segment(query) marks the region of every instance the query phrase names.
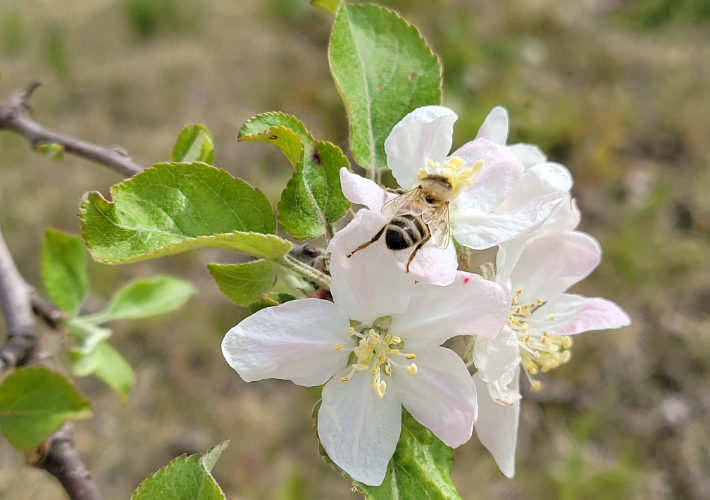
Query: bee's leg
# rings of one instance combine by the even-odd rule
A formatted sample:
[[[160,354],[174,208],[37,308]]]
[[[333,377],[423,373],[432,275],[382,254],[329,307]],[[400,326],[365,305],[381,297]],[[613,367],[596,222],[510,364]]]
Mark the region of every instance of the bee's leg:
[[[357,248],[348,254],[347,253],[347,258],[351,258],[353,254],[365,248],[374,243],[381,237],[385,230],[387,226],[385,225],[371,240],[361,245]]]
[[[404,190],[399,188],[397,189],[392,189],[387,187],[380,183],[380,187],[385,191],[389,193],[401,195],[406,193],[407,191]]]
[[[418,244],[410,256],[407,262],[406,267],[406,272],[408,273],[410,272],[409,268],[410,264],[419,250],[428,240],[428,238]]]

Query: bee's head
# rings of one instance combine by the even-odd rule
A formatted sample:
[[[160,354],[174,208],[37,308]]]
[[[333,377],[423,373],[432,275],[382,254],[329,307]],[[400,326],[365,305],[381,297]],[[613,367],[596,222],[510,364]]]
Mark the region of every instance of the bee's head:
[[[419,169],[418,176],[420,181],[420,185],[428,194],[429,190],[439,196],[440,201],[448,201],[454,198],[463,191],[470,188],[484,163],[483,160],[476,161],[471,167],[463,168],[463,159],[456,157],[451,157],[443,166],[428,159],[427,168]],[[448,195],[443,196],[448,189]]]

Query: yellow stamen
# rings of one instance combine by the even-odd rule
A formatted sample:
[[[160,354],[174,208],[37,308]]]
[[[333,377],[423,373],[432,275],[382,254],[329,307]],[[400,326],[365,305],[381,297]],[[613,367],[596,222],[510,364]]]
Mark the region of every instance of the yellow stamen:
[[[344,346],[341,344],[336,344],[333,346],[334,350],[339,350]]]
[[[405,354],[405,358],[409,360],[417,358],[415,357],[417,356],[413,353],[407,353],[409,354]]]
[[[418,369],[416,364],[413,363],[411,364],[405,368],[406,373],[411,374],[413,375],[417,373]]]
[[[350,380],[350,376],[345,376],[339,379],[341,380],[339,381],[344,382],[348,382]]]

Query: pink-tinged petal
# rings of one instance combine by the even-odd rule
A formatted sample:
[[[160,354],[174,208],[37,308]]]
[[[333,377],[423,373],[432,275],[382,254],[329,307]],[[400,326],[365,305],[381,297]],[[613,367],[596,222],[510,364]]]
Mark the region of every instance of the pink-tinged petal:
[[[496,213],[501,213],[510,212],[518,209],[537,197],[546,195],[558,192],[564,194],[570,191],[573,183],[571,175],[567,168],[562,165],[554,163],[541,163],[527,170],[509,197],[496,209]]]
[[[508,113],[505,107],[500,106],[496,106],[487,116],[480,128],[476,137],[476,139],[482,138],[500,145],[505,145],[508,137],[509,123]]]
[[[474,250],[483,250],[500,244],[518,236],[535,226],[539,227],[550,215],[553,209],[560,203],[561,196],[558,192],[550,195],[542,196],[534,199],[523,207],[515,211],[503,214],[490,214],[477,211],[452,210],[451,221],[454,235],[459,243]]]
[[[601,250],[597,241],[587,234],[576,231],[571,231],[537,239],[526,245],[510,277],[513,292],[522,288],[522,292],[518,300],[520,304],[534,302],[538,297],[546,301],[554,298],[571,286],[589,275],[601,260]]]
[[[222,343],[222,352],[229,365],[247,382],[268,378],[285,379],[303,386],[316,386],[324,383],[335,373],[346,365],[350,352],[333,350],[335,344],[349,345],[353,343],[348,334],[349,320],[346,314],[332,302],[316,299],[300,299],[277,306],[264,309],[248,317],[228,332]]]
[[[336,375],[324,388],[322,394],[322,403],[318,415],[318,436],[329,457],[337,465],[356,480],[372,486],[380,485],[384,479],[389,461],[394,453],[401,430],[401,399],[395,387],[387,387],[384,399],[379,399],[373,390],[369,386],[371,379],[369,372],[356,372],[348,382],[341,382],[339,378],[348,374],[349,370],[344,370]]]
[[[429,159],[439,163],[443,162],[452,145],[453,125],[458,118],[456,114],[448,108],[440,106],[426,106],[414,110],[402,119],[393,129],[384,144],[388,165],[400,186],[405,189],[411,189],[418,184],[417,173],[419,169],[425,167]]]
[[[477,416],[476,388],[462,359],[454,352],[444,347],[416,353],[417,373],[412,375],[400,370],[393,370],[392,378],[402,395],[402,402],[404,406],[418,422],[428,428],[447,445],[456,448],[470,439]]]
[[[409,277],[415,280],[440,286],[446,286],[453,282],[456,276],[458,264],[455,247],[452,243],[445,249],[441,249],[435,246],[433,242],[429,241],[419,250],[410,265],[409,271]],[[406,271],[406,265],[415,247],[392,252],[403,273]]]
[[[491,212],[499,206],[512,192],[523,176],[524,168],[522,164],[505,146],[493,143],[485,139],[477,139],[466,144],[453,153],[451,157],[458,157],[463,160],[466,167],[481,159],[484,163],[472,186],[460,194],[455,200],[455,204],[464,210],[471,211]]]
[[[520,365],[513,365],[498,379],[491,382],[487,383],[488,392],[493,401],[504,406],[511,406],[522,398],[518,387]]]
[[[495,338],[503,327],[509,315],[511,296],[507,289],[496,283],[484,280],[481,276],[459,271],[453,283],[445,287],[421,283],[416,284],[412,293],[408,309],[400,315],[394,316],[389,332],[392,336],[400,336],[405,342],[405,348],[416,348],[437,346],[454,336],[475,334]]]
[[[378,212],[363,209],[358,212],[353,220],[332,239],[327,249],[331,254],[330,272],[332,277],[331,292],[335,303],[345,311],[350,318],[370,325],[376,318],[402,312],[406,310],[415,281],[401,270],[394,258],[393,252],[386,247],[384,235],[376,242],[348,257],[346,256],[362,244],[371,240],[387,223],[389,219]]]
[[[520,401],[515,402],[512,406],[500,405],[493,400],[488,393],[486,385],[478,376],[474,374],[473,379],[476,385],[478,394],[479,417],[475,425],[476,433],[480,441],[490,452],[504,475],[510,479],[515,475],[515,455],[520,409]],[[518,385],[518,375],[511,384]]]
[[[580,222],[580,214],[575,202],[568,193],[564,196],[562,200],[552,211],[548,218],[540,221],[529,228],[519,236],[500,244],[496,257],[496,282],[512,287],[510,277],[526,245],[539,238],[574,230]]]
[[[593,330],[600,330],[621,328],[629,325],[631,321],[629,316],[614,302],[601,298],[589,298],[573,294],[562,294],[549,301],[533,313],[530,319],[530,326],[541,331],[547,331],[553,335],[570,335]],[[550,316],[555,317],[552,321]]]
[[[508,326],[505,326],[500,333],[494,340],[479,336],[475,337],[475,344],[473,360],[479,375],[484,382],[492,382],[503,377],[506,371],[519,364],[521,359],[519,352],[519,348],[516,336]]]
[[[347,168],[343,167],[340,171],[341,187],[346,198],[353,203],[366,206],[368,209],[379,212],[384,204],[391,199],[397,196],[396,194],[387,192],[374,182],[357,174],[350,172]]]
[[[522,143],[518,143],[513,145],[508,146],[509,149],[524,166],[526,170],[536,165],[547,161],[546,155],[542,152],[538,146]]]

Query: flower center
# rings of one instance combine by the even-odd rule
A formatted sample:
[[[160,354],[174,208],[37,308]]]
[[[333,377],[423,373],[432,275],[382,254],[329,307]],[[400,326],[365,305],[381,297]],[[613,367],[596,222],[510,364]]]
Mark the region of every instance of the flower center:
[[[531,377],[539,372],[546,372],[559,366],[569,361],[571,356],[572,339],[568,336],[551,336],[548,331],[543,331],[541,335],[532,335],[528,332],[529,326],[527,319],[531,317],[532,313],[544,305],[545,301],[539,298],[532,304],[518,304],[518,299],[522,293],[522,289],[518,289],[513,297],[511,309],[507,324],[516,335],[522,361],[522,366],[531,385],[531,390],[536,393],[541,387],[541,382]],[[550,315],[548,319],[553,322],[556,316]]]
[[[416,357],[414,353],[404,353],[399,350],[404,346],[401,338],[389,335],[385,330],[379,328],[358,326],[349,328],[349,334],[357,343],[352,347],[345,347],[341,344],[334,345],[335,350],[345,349],[352,352],[357,361],[351,365],[351,370],[349,374],[341,378],[341,382],[348,382],[355,373],[369,370],[372,375],[372,381],[370,386],[381,400],[385,396],[386,383],[382,378],[382,374],[390,377],[393,369],[402,369],[408,374],[413,375],[417,373],[417,367],[415,363],[405,364],[395,361],[412,360]]]
[[[484,163],[484,160],[478,160],[470,167],[466,168],[462,168],[463,160],[457,157],[451,157],[442,166],[438,163],[430,159],[428,160],[426,168],[421,168],[418,173],[418,179],[421,180],[429,176],[438,176],[446,178],[451,185],[454,198],[462,192],[472,186]]]

